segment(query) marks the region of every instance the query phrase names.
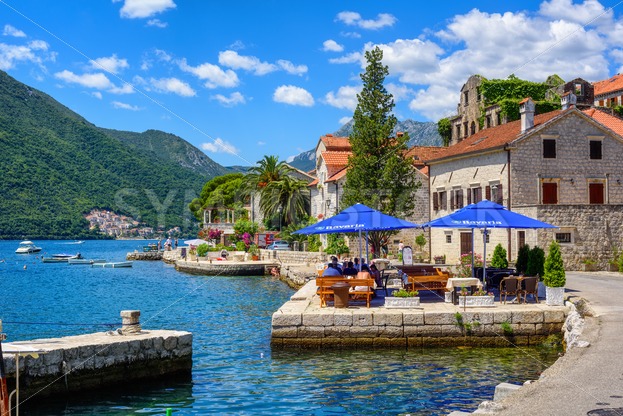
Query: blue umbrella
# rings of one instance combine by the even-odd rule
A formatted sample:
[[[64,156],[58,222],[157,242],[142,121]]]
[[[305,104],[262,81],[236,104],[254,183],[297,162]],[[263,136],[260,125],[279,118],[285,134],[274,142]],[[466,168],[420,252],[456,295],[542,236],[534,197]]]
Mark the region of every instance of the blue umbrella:
[[[324,234],[335,233],[358,232],[360,237],[360,258],[361,256],[361,231],[384,231],[408,228],[419,228],[417,224],[388,215],[360,203],[358,203],[345,209],[334,216],[294,232],[300,234]]]
[[[487,200],[483,200],[477,203],[469,205],[449,215],[433,220],[422,225],[424,227],[451,228],[472,228],[472,248],[473,246],[473,228],[480,228],[484,230],[483,280],[486,275],[486,239],[487,229],[494,228],[519,228],[526,229],[549,228],[559,228],[555,226],[523,215],[509,210],[505,207],[499,204]],[[473,252],[472,254],[472,272],[473,270]]]

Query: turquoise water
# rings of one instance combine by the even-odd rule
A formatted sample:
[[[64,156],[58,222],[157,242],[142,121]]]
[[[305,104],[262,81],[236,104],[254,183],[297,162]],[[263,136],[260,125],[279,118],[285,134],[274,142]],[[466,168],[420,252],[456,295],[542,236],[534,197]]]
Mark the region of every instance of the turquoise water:
[[[473,411],[482,400],[491,400],[496,383],[532,380],[556,359],[556,354],[529,349],[462,349],[311,351],[270,350],[270,327],[272,314],[294,292],[280,281],[263,277],[214,277],[186,275],[161,262],[135,262],[131,269],[103,269],[63,264],[42,264],[38,255],[16,255],[17,241],[0,241],[0,316],[9,341],[79,334],[108,330],[107,323],[119,328],[121,309],[141,310],[141,322],[144,328],[185,330],[194,333],[192,382],[172,381],[90,393],[20,410],[23,415],[99,415],[164,414],[167,408],[173,409],[173,415],[233,414],[256,415],[332,415],[339,414],[362,415],[444,415],[454,410]],[[48,254],[79,251],[87,258],[102,258],[112,261],[124,260],[126,253],[142,247],[143,241],[87,241],[79,246],[55,241],[35,241]]]

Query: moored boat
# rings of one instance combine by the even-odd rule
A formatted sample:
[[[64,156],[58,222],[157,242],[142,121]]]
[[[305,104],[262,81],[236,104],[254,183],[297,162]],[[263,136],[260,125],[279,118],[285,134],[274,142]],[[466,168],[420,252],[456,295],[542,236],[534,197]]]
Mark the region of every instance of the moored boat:
[[[94,263],[93,262],[92,267],[113,268],[125,268],[132,267],[133,262],[131,261],[124,261],[120,262],[114,262]]]
[[[15,252],[15,253],[20,254],[26,254],[35,253],[41,251],[42,249],[41,247],[37,247],[32,241],[26,240],[21,242],[20,242],[18,247]]]
[[[104,263],[107,261],[103,259],[74,259],[70,258],[67,262],[71,265],[91,265],[97,263]]]
[[[83,259],[82,255],[79,253],[75,254],[69,254],[62,253],[58,254],[53,254],[52,257],[45,257],[41,260],[45,263],[54,263],[67,262],[71,259],[77,260],[79,259]]]

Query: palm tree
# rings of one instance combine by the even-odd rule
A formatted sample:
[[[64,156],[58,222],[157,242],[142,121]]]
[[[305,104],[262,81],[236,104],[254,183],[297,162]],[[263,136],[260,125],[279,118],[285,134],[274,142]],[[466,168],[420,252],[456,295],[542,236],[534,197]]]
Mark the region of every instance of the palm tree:
[[[279,180],[289,172],[293,170],[283,161],[279,161],[278,157],[265,155],[263,159],[257,162],[256,166],[250,168],[245,178],[245,182],[250,190],[260,190],[267,186],[271,182]]]
[[[296,223],[303,219],[308,214],[310,202],[309,196],[310,192],[306,182],[284,174],[279,180],[270,182],[262,191],[260,203],[260,208],[266,217],[270,218],[280,214],[283,225]]]

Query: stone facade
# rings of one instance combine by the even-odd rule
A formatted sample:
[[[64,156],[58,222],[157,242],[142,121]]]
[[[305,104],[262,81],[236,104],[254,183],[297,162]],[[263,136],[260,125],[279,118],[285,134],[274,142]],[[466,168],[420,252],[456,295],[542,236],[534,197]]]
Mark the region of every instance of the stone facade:
[[[482,187],[482,198],[491,199],[517,212],[561,227],[556,230],[491,230],[488,246],[488,258],[498,242],[509,252],[509,260],[515,260],[520,242],[546,249],[555,237],[561,244],[563,259],[568,269],[580,269],[581,260],[588,258],[595,260],[603,270],[613,255],[613,248],[623,249],[623,239],[617,231],[623,222],[623,166],[620,162],[623,151],[623,141],[621,137],[576,108],[571,108],[542,124],[510,137],[506,145],[485,149],[470,155],[458,154],[440,161],[433,161],[430,167],[431,217],[436,218],[453,212],[456,207],[450,207],[450,193],[454,190],[463,190],[464,204],[466,194],[476,187]],[[433,255],[446,254],[449,263],[456,262],[461,251],[461,234],[472,232],[467,229],[432,229],[431,238]],[[483,235],[476,229],[474,252],[483,253]],[[554,153],[544,157],[545,144],[554,146]],[[442,193],[447,202],[445,208],[435,201]],[[486,196],[485,186],[490,187]]]

